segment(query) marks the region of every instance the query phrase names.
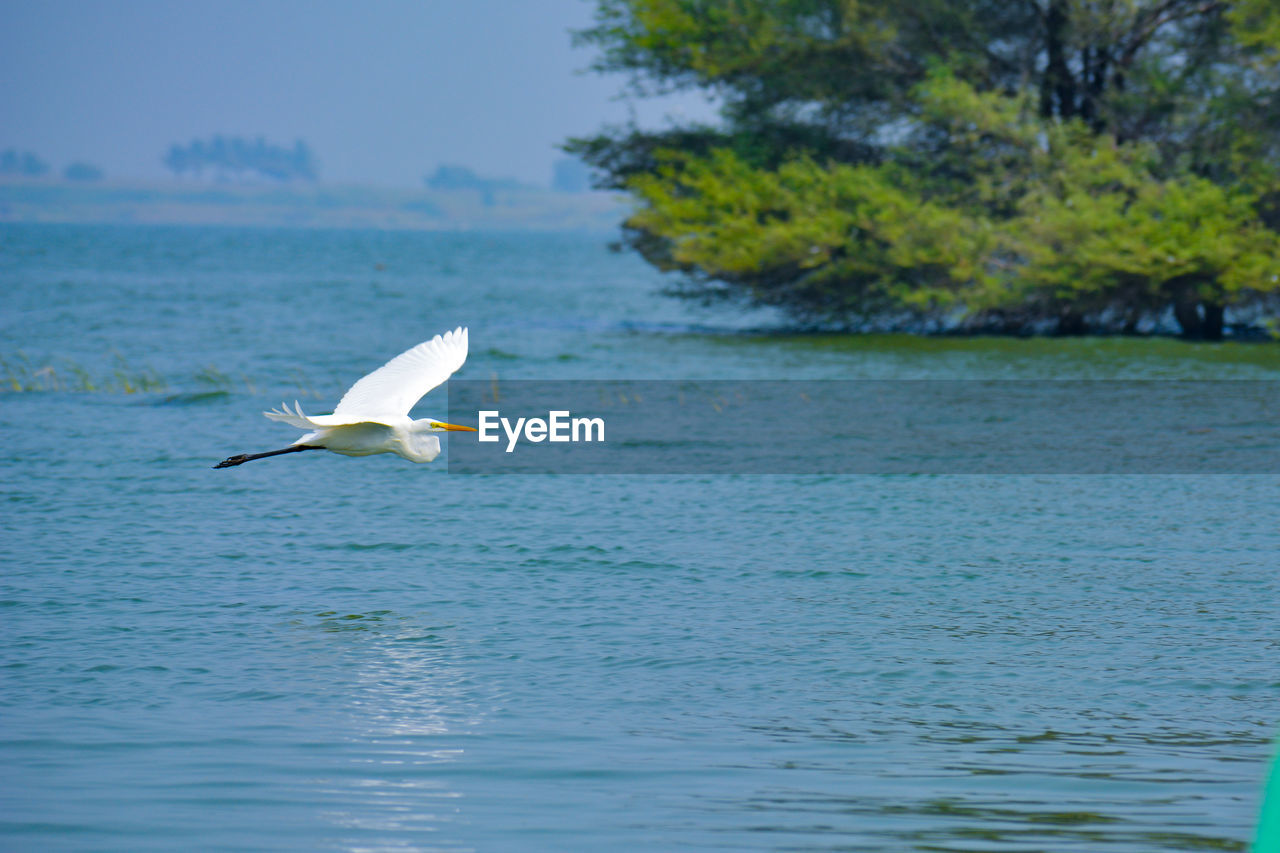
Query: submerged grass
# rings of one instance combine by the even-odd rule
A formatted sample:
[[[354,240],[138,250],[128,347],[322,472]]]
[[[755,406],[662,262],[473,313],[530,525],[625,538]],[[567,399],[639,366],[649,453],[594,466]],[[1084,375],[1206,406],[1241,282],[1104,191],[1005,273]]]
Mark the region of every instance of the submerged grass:
[[[168,382],[152,368],[133,368],[117,353],[110,369],[95,374],[77,363],[64,359],[57,362],[36,363],[20,352],[10,357],[0,356],[0,390],[7,392],[100,392],[131,393],[162,391],[168,390]]]
[[[262,388],[246,375],[233,376],[212,365],[206,366],[187,379],[172,381],[151,367],[138,367],[131,365],[118,353],[113,353],[106,365],[94,371],[68,359],[34,361],[24,353],[18,352],[11,356],[0,356],[0,393],[49,392],[94,393],[161,393],[194,387],[205,393],[243,391],[253,395],[258,395]],[[321,396],[312,383],[301,371],[295,370],[291,375],[294,385],[288,393],[303,398],[317,398]]]

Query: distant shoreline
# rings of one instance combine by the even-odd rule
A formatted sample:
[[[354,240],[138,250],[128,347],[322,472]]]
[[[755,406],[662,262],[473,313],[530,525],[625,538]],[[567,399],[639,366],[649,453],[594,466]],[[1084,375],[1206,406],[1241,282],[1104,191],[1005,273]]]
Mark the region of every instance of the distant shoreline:
[[[607,193],[565,193],[534,187],[505,188],[485,195],[475,190],[404,189],[322,184],[236,184],[232,183],[111,181],[88,183],[34,179],[0,179],[0,223],[214,225],[256,227],[379,228],[402,230],[615,230],[626,212],[623,197]]]

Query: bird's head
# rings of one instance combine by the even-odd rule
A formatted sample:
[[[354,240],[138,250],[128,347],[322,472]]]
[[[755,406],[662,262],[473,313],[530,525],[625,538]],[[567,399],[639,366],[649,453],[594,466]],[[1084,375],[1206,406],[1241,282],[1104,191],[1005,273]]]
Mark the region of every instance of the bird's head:
[[[413,421],[400,452],[404,456],[414,462],[431,462],[441,453],[441,443],[435,433],[447,431],[478,431],[471,427],[450,424],[432,419],[419,419]]]

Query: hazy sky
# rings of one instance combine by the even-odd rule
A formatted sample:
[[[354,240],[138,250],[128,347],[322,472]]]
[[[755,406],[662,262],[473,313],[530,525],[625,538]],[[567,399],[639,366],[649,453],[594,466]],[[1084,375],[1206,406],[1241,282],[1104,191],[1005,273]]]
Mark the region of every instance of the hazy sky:
[[[32,149],[59,171],[74,159],[96,163],[112,177],[164,177],[161,157],[170,144],[219,133],[265,138],[281,145],[302,137],[315,149],[324,181],[416,187],[440,163],[461,163],[487,175],[548,184],[559,141],[628,118],[629,107],[615,99],[625,80],[583,72],[593,55],[589,48],[571,48],[569,30],[589,25],[595,5],[588,0],[203,0],[0,0],[0,148]],[[712,118],[714,112],[699,95],[634,106],[641,124],[659,126],[670,113]]]

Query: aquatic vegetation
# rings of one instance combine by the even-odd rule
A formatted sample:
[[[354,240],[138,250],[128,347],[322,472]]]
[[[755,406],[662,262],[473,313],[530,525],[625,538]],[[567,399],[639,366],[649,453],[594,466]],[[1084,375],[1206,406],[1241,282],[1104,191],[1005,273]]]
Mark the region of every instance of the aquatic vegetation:
[[[193,375],[185,377],[164,376],[152,366],[140,367],[130,364],[120,353],[113,353],[99,365],[87,366],[67,358],[34,359],[21,351],[8,356],[0,355],[0,393],[42,392],[130,394],[179,392],[179,396],[209,398],[210,394],[237,392],[246,392],[251,395],[263,394],[264,386],[245,374],[233,375],[208,364]],[[291,384],[275,391],[299,398],[321,398],[315,383],[298,369],[290,374]]]
[[[0,356],[0,390],[8,392],[103,392],[130,393],[162,391],[167,389],[169,383],[152,368],[134,368],[117,355],[113,369],[96,374],[77,363],[66,359],[37,363],[22,352],[10,357]]]

